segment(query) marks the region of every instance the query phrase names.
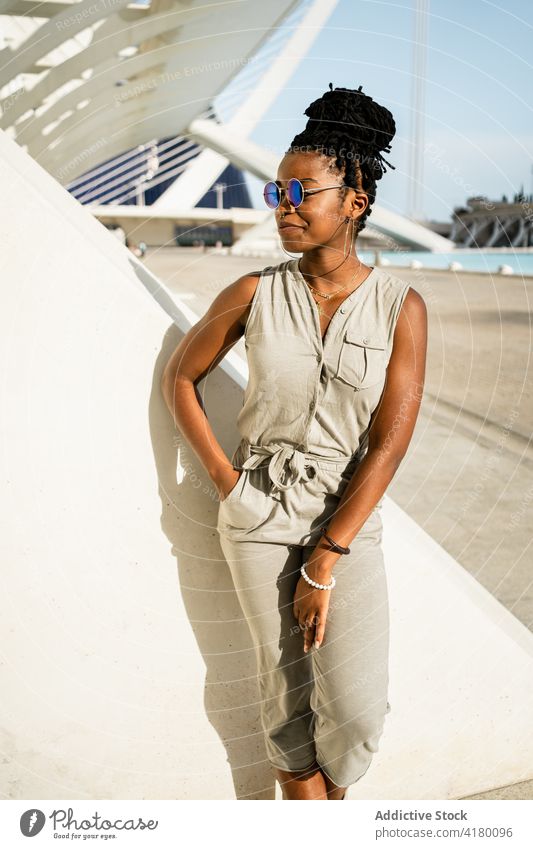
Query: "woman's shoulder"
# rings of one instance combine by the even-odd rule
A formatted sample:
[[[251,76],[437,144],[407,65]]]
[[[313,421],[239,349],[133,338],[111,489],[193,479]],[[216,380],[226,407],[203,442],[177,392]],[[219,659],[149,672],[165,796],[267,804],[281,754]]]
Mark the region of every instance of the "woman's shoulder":
[[[401,291],[410,285],[410,281],[405,277],[401,276],[386,266],[375,266],[376,274],[381,286],[392,291]]]
[[[275,265],[268,265],[258,270],[246,273],[239,278],[234,284],[238,287],[239,295],[247,306],[240,319],[240,323],[244,326],[247,325],[252,307],[257,300],[261,286],[266,279],[272,279],[281,268],[283,263]]]
[[[400,307],[405,302],[408,304],[418,304],[421,309],[424,305],[424,300],[415,287],[414,281],[409,279],[409,269],[406,269],[406,276],[401,276],[388,268],[387,267],[375,266],[378,290],[384,303],[389,304],[392,309],[399,303]]]

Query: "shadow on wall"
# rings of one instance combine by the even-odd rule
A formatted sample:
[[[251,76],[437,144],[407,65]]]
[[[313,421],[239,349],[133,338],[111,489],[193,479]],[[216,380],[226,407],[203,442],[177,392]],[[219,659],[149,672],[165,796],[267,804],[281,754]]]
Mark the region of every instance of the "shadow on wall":
[[[150,403],[150,429],[159,483],[162,530],[170,542],[177,562],[177,576],[185,610],[206,668],[204,703],[207,717],[225,747],[238,799],[275,799],[275,780],[267,759],[260,719],[255,655],[248,626],[241,610],[226,561],[220,547],[216,525],[219,500],[216,488],[192,449],[175,425],[160,393],[160,377],[167,361],[184,334],[173,324],[165,336],[156,364]],[[229,459],[238,443],[239,435],[234,423],[242,403],[242,390],[221,368],[216,368],[198,387],[211,427]]]

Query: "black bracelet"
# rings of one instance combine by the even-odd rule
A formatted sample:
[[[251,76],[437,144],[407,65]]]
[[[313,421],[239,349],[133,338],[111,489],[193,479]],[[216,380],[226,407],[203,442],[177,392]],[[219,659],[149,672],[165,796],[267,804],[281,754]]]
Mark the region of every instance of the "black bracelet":
[[[322,535],[327,539],[331,546],[330,550],[332,550],[338,553],[346,555],[350,553],[350,547],[344,547],[334,541],[331,537],[327,535],[326,530],[326,526],[320,528]]]

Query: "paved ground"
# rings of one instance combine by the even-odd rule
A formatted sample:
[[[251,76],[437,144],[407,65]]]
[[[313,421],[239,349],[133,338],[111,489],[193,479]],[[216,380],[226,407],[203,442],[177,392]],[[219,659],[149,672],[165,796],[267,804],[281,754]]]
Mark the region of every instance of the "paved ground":
[[[425,299],[429,314],[429,345],[424,401],[410,449],[387,493],[528,628],[533,630],[533,445],[530,440],[533,432],[532,324],[533,279],[457,272],[425,271],[395,268],[391,272],[408,281]],[[188,306],[201,316],[218,292],[243,273],[263,268],[275,260],[216,256],[196,249],[165,248],[150,251],[145,260],[147,266],[175,292],[187,298]],[[533,798],[533,781],[467,798]]]

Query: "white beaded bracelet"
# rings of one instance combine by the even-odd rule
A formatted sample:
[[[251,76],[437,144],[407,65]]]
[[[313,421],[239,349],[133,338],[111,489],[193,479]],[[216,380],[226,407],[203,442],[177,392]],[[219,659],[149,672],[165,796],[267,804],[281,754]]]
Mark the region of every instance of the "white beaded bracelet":
[[[316,582],[309,577],[305,569],[306,564],[302,564],[300,571],[303,578],[312,586],[317,589],[326,590],[333,589],[336,583],[336,580],[334,576],[331,576],[331,582],[327,585]]]

